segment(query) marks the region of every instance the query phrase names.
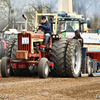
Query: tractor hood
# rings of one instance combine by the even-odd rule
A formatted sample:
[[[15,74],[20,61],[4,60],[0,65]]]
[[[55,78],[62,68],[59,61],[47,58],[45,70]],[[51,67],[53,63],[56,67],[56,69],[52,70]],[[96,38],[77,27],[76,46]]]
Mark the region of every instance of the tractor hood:
[[[31,53],[33,52],[32,49],[33,51],[33,46],[34,42],[43,42],[44,36],[42,33],[26,32],[21,32],[23,33],[18,33],[17,37],[17,41],[18,45],[17,43],[18,47],[18,50],[23,50],[27,51]]]
[[[43,41],[44,37],[44,35],[40,33],[34,33],[30,34],[32,35],[32,41],[35,42]]]
[[[38,33],[32,32],[22,32],[24,33],[20,33],[17,35],[23,38],[26,37],[30,37],[30,40],[31,38],[33,42],[36,42],[43,41],[44,37],[43,32],[36,32]]]

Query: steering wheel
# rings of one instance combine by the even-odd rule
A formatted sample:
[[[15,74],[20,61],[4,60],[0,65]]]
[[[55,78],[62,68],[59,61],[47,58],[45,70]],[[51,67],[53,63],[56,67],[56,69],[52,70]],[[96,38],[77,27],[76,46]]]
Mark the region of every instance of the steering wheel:
[[[38,30],[44,31],[42,26],[39,26]]]

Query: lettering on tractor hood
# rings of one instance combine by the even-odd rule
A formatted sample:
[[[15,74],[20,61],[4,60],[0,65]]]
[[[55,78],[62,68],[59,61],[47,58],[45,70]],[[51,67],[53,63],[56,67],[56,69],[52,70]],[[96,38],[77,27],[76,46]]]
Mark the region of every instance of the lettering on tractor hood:
[[[80,34],[83,39],[85,44],[89,43],[96,44],[100,44],[100,35],[99,35],[96,33],[84,33]],[[73,32],[66,32],[66,37],[69,38],[73,38],[75,36]]]

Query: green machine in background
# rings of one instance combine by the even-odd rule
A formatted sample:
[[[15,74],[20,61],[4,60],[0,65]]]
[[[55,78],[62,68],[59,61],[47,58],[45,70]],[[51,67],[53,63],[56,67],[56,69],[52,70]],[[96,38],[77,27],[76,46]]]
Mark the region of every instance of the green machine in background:
[[[83,15],[76,15],[75,13],[74,14],[67,14],[66,12],[57,12],[58,15],[58,18],[57,19],[59,23],[61,23],[61,32],[60,33],[61,33],[61,37],[67,37],[67,35],[66,35],[67,33],[74,33],[75,30],[78,30],[79,32],[84,32],[86,29],[84,29],[84,23],[86,24],[85,19],[83,18]],[[58,29],[57,30],[58,30]],[[58,31],[57,31],[58,32]]]

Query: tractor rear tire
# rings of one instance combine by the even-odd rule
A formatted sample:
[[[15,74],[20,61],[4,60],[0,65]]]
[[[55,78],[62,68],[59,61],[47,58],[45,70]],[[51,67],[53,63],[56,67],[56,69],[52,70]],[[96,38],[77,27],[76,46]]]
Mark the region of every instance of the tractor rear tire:
[[[12,50],[13,47],[15,42],[18,40],[14,38],[10,38],[12,39],[9,39],[7,43],[5,52],[5,56],[11,58]],[[10,75],[10,76],[14,76],[14,74],[12,66],[11,65],[10,72],[11,70]]]
[[[2,57],[2,53],[1,50],[2,52],[1,48],[2,50],[1,45],[1,41],[0,43],[0,60]]]
[[[1,40],[0,45],[0,60],[3,56],[4,58],[5,53],[4,46],[4,44]]]
[[[50,57],[50,61],[54,62],[54,69],[51,69],[51,74],[56,77],[65,77],[66,75],[66,63],[65,65],[66,61],[66,58],[65,60],[66,54],[66,52],[68,44],[70,40],[65,38],[63,38],[59,40],[54,42],[51,49]]]
[[[14,44],[13,44],[11,57],[13,59],[11,60],[16,60],[16,56],[17,46],[17,42],[16,40]]]
[[[75,39],[72,39],[69,43],[67,48],[66,55],[66,64],[67,76],[70,77],[75,77],[73,78],[79,77],[81,71],[82,59],[82,49],[79,41]]]
[[[5,52],[5,56],[11,58],[12,49],[14,45],[14,44],[17,40],[15,38],[11,38],[7,43]]]
[[[9,77],[10,75],[10,59],[7,57],[3,57],[1,61],[1,73],[2,77]],[[7,67],[8,67],[8,68],[7,69]]]
[[[39,62],[38,69],[38,74],[40,78],[47,78],[49,74],[49,66],[48,59],[46,58],[41,58]]]

